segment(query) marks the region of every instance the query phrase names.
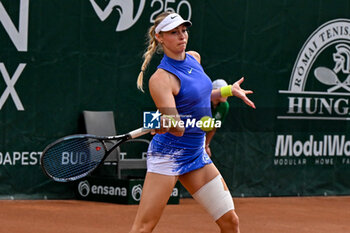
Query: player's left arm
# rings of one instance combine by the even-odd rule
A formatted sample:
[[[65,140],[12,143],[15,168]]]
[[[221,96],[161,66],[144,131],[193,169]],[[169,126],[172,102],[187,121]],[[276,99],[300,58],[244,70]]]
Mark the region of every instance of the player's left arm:
[[[240,86],[244,80],[243,76],[241,79],[237,81],[233,84],[219,89],[212,90],[211,96],[211,100],[214,101],[222,97],[236,96],[236,97],[241,99],[249,106],[255,109],[256,108],[254,103],[247,97],[248,94],[252,94],[254,92],[250,90],[245,90],[240,87]]]
[[[237,97],[241,99],[249,106],[255,109],[256,108],[254,103],[247,97],[247,94],[251,94],[254,92],[251,90],[245,90],[240,87],[240,86],[244,80],[244,77],[242,77],[242,78],[234,83],[231,88],[232,95]]]

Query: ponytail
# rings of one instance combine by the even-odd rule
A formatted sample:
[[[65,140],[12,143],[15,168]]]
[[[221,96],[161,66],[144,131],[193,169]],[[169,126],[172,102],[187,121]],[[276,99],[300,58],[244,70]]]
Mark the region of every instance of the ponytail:
[[[137,86],[143,93],[143,79],[144,73],[146,70],[154,54],[157,49],[158,43],[156,39],[155,38],[155,26],[153,25],[154,26],[150,27],[148,34],[148,46],[146,51],[143,55],[144,60],[142,66],[141,65],[141,70],[138,76],[137,82]]]
[[[144,92],[143,87],[143,80],[144,74],[155,52],[159,49],[161,49],[158,42],[155,37],[155,29],[160,22],[167,16],[172,12],[163,12],[162,14],[158,15],[153,26],[150,27],[148,31],[148,36],[147,42],[148,40],[148,46],[146,51],[143,55],[144,60],[142,66],[141,65],[141,70],[138,76],[137,81],[137,88],[143,92]]]

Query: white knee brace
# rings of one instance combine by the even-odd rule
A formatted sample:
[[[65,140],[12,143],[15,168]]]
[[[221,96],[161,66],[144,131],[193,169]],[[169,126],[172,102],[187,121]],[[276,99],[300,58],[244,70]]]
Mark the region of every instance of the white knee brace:
[[[202,186],[199,190],[192,195],[194,199],[200,203],[210,214],[214,219],[216,221],[222,216],[230,210],[234,209],[234,205],[231,194],[230,194],[229,190],[225,190],[226,184],[225,186],[221,175],[219,175],[213,179],[206,184]]]

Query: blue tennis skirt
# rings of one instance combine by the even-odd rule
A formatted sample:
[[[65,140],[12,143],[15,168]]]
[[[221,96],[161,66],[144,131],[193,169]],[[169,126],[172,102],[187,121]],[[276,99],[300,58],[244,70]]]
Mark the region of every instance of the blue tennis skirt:
[[[182,175],[189,172],[203,167],[208,164],[213,163],[205,150],[204,143],[204,138],[197,147],[193,146],[189,147],[184,145],[180,143],[174,143],[174,140],[163,140],[155,136],[152,140],[149,146],[147,154],[147,172],[149,172],[167,175],[176,176]]]

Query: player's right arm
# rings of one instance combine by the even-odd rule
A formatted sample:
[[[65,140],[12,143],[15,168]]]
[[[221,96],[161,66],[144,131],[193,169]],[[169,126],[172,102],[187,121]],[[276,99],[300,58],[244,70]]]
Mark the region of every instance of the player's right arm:
[[[150,93],[155,104],[157,108],[162,114],[167,115],[172,117],[171,122],[174,118],[174,121],[178,122],[181,120],[177,111],[176,106],[174,95],[177,93],[180,88],[180,83],[177,78],[169,74],[166,70],[158,69],[151,77],[149,81],[149,87]],[[182,136],[185,129],[178,124],[177,123],[176,127],[167,128],[161,127],[161,129],[156,131],[156,133],[164,133],[168,131],[172,134],[176,136]],[[164,116],[161,119],[161,124],[162,126]]]

